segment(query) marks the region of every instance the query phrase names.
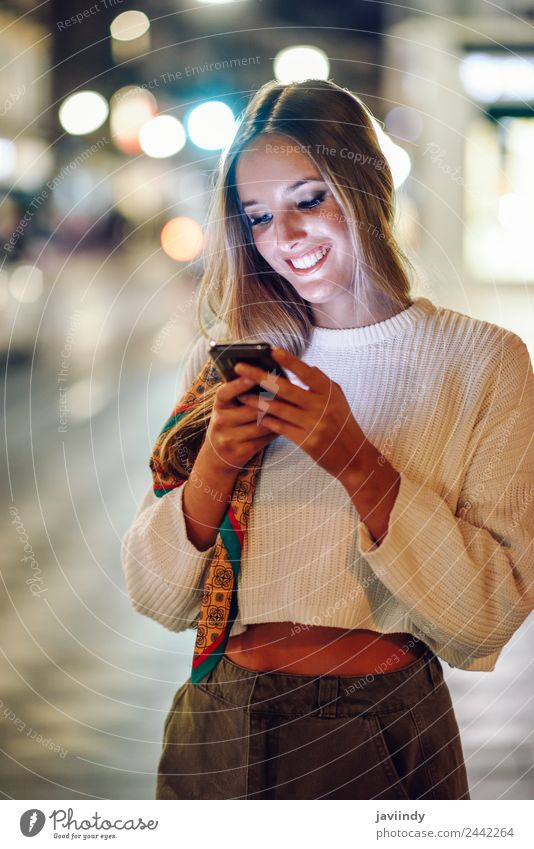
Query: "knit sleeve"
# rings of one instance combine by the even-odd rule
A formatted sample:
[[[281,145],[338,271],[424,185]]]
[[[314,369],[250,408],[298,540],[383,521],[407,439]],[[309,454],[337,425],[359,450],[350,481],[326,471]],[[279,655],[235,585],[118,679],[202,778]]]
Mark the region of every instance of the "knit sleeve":
[[[162,498],[156,497],[150,484],[121,543],[121,559],[128,592],[135,609],[173,631],[181,631],[194,626],[200,609],[204,573],[217,541],[208,550],[200,551],[188,538],[183,509],[184,484],[169,492]],[[201,336],[194,345],[183,371],[178,397],[182,395],[201,368],[206,359],[206,340]]]
[[[363,522],[358,523],[358,543],[360,551],[377,576],[404,607],[413,623],[426,635],[431,646],[446,646],[474,658],[485,657],[500,651],[527,617],[534,605],[534,378],[527,348],[519,337],[509,332],[500,351],[471,436],[461,489],[455,513],[433,488],[399,470],[400,486],[389,520],[388,532],[378,547]]]

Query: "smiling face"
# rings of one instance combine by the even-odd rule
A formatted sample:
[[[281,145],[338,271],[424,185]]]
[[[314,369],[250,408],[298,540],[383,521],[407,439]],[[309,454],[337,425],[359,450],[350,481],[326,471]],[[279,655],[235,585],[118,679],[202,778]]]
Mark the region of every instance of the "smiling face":
[[[354,301],[352,290],[354,271],[353,248],[346,219],[330,189],[314,162],[294,140],[283,135],[264,134],[256,137],[240,154],[236,169],[236,180],[238,195],[250,224],[256,248],[272,269],[285,278],[312,307],[317,324],[327,326],[341,322],[353,313]]]

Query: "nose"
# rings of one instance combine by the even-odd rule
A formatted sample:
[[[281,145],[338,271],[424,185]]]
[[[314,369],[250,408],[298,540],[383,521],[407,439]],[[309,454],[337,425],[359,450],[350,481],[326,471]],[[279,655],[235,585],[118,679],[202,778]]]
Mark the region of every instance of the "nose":
[[[304,224],[300,215],[292,210],[280,210],[275,217],[276,238],[278,247],[283,251],[288,251],[292,250],[302,242],[306,237],[306,231]]]

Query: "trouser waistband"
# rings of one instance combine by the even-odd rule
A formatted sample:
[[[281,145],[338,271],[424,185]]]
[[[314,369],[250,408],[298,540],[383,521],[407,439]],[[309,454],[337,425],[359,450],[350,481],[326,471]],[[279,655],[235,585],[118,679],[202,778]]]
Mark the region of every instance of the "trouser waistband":
[[[407,666],[384,673],[350,676],[319,675],[315,676],[281,672],[256,672],[237,665],[224,655],[218,664],[201,683],[195,685],[236,707],[244,707],[253,712],[302,715],[315,711],[321,716],[330,716],[334,717],[371,712],[383,713],[408,709],[443,684],[443,669],[437,657],[428,647],[419,658]]]

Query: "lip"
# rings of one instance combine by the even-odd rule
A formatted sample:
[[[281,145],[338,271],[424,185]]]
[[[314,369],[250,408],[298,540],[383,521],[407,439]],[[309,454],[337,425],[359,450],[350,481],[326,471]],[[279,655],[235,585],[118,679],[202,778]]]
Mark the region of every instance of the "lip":
[[[295,268],[289,259],[285,260],[294,274],[301,275],[306,275],[315,273],[320,268],[321,268],[325,261],[328,257],[332,246],[324,244],[311,249],[309,249],[298,256],[293,257],[293,259],[299,259],[315,251],[326,248],[326,252],[320,260],[315,265],[310,268],[304,269],[299,269]]]

